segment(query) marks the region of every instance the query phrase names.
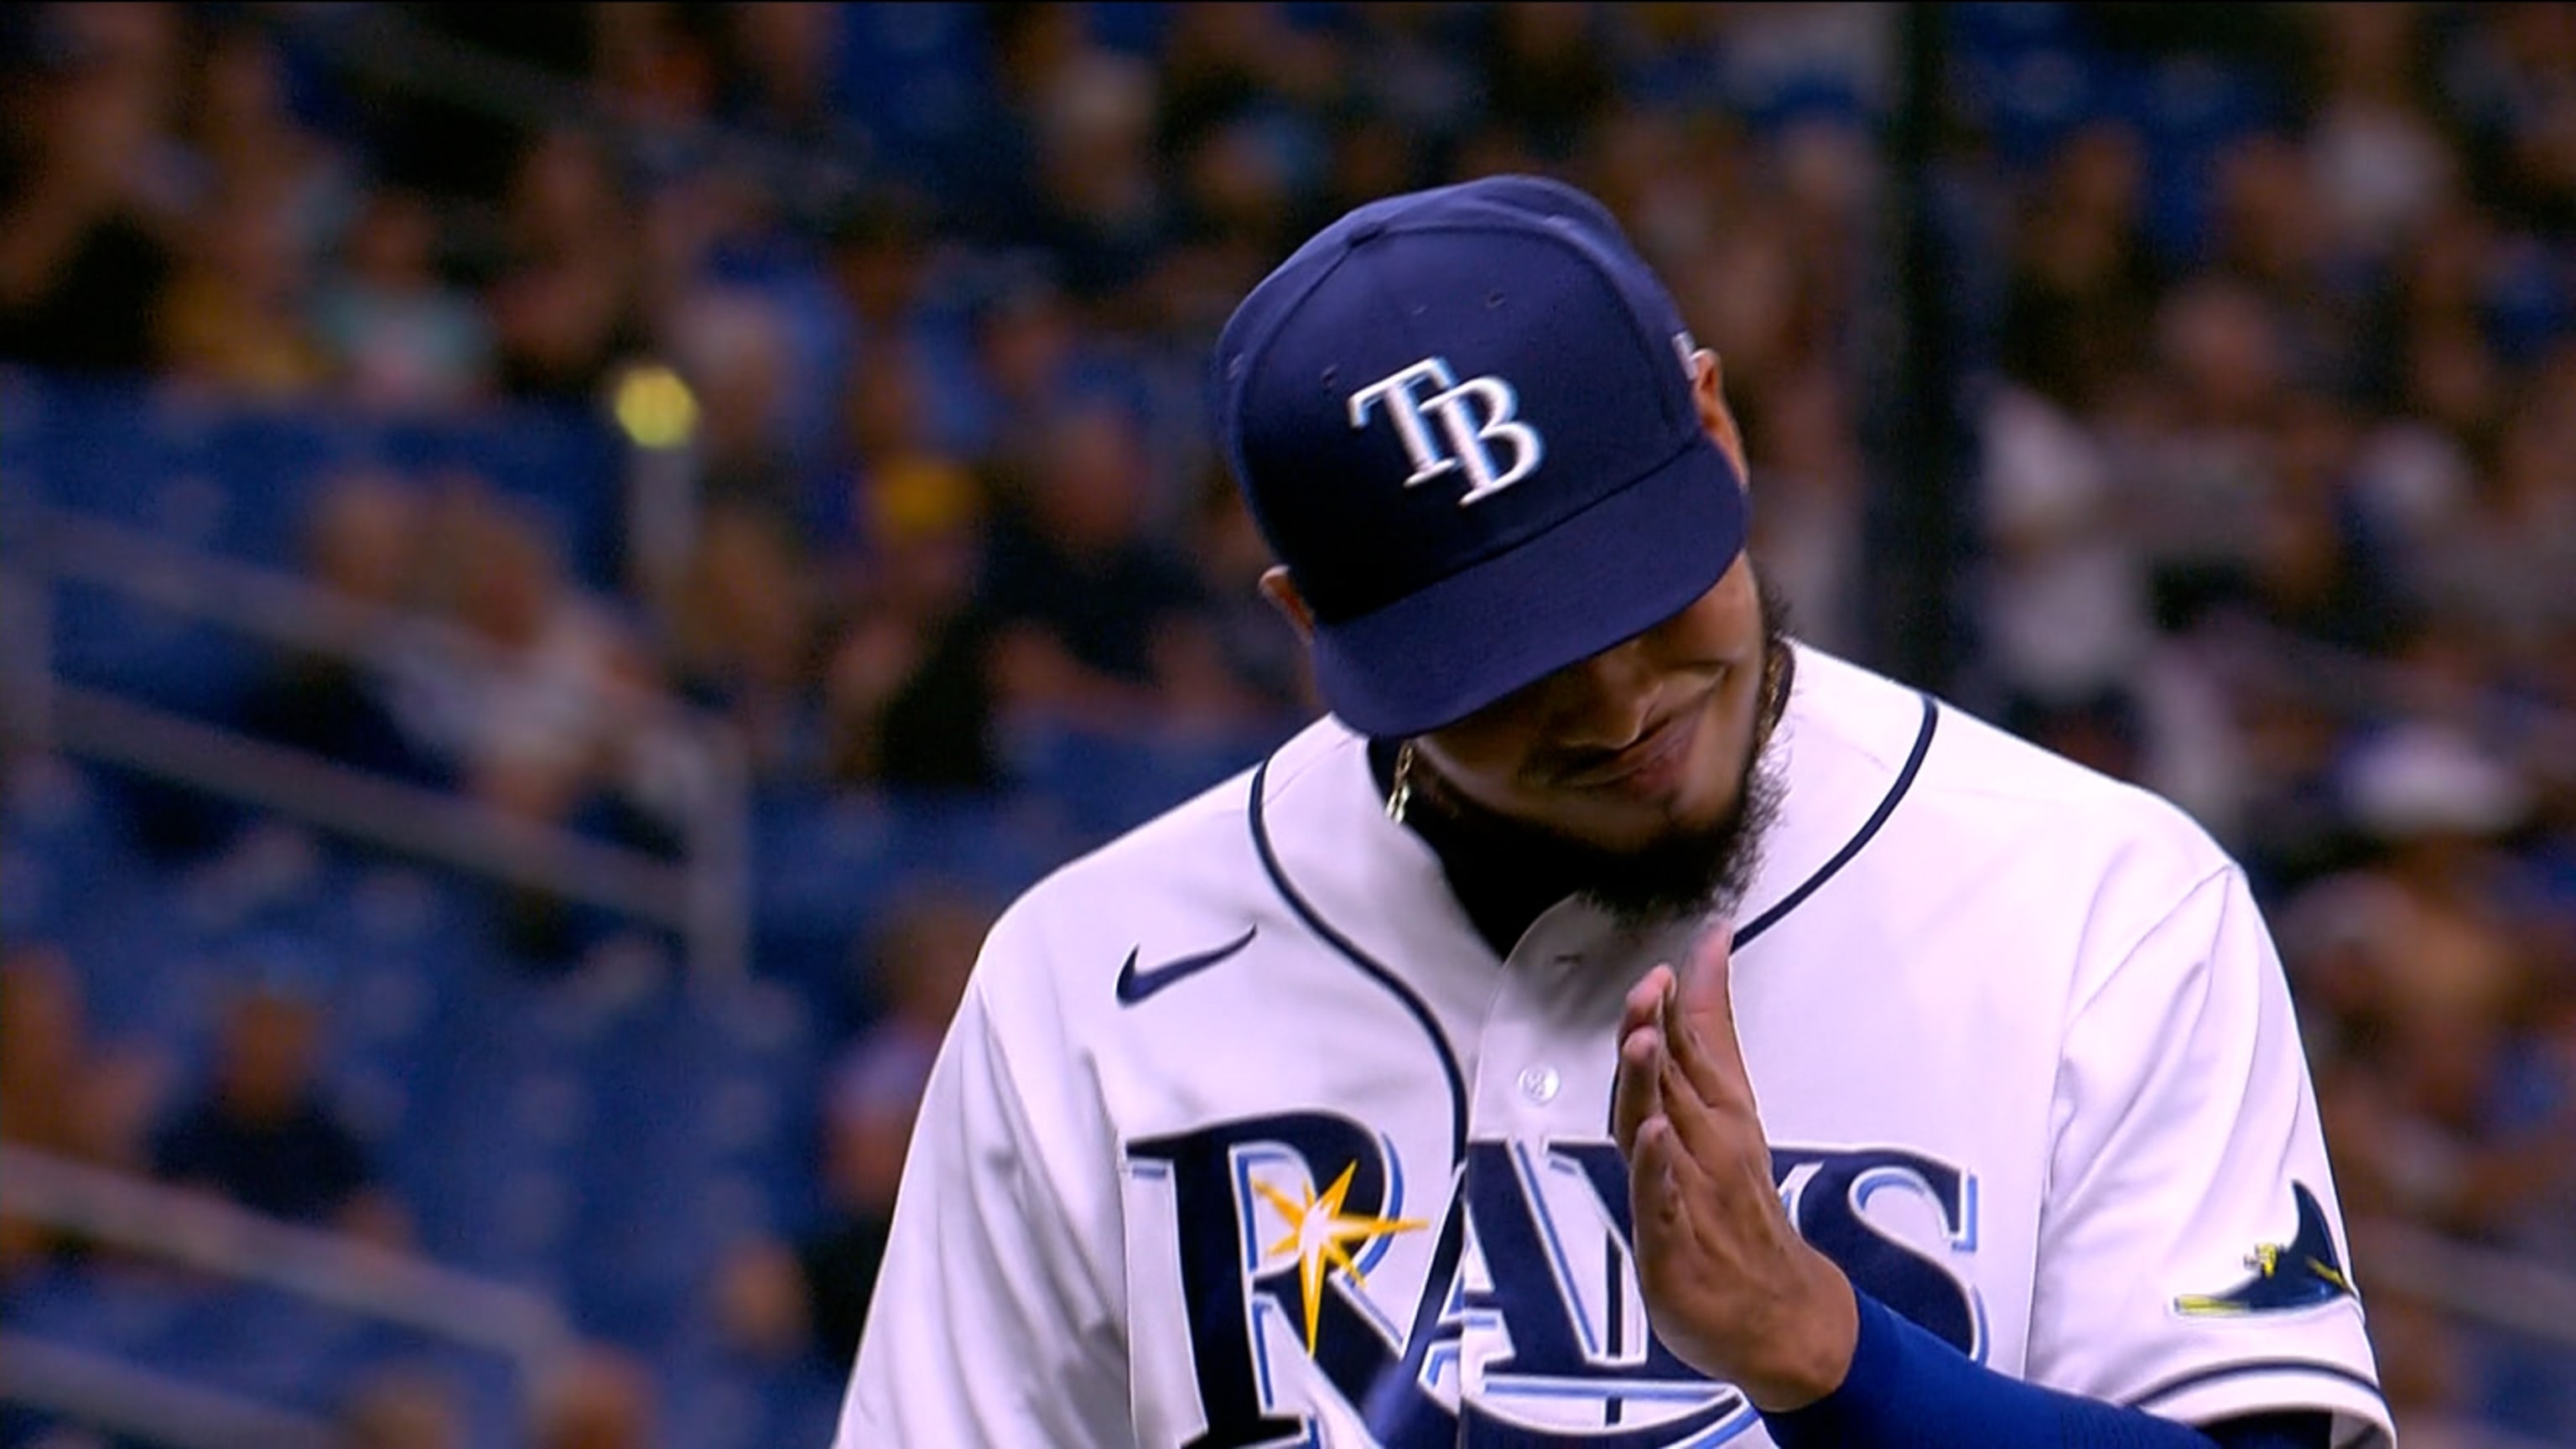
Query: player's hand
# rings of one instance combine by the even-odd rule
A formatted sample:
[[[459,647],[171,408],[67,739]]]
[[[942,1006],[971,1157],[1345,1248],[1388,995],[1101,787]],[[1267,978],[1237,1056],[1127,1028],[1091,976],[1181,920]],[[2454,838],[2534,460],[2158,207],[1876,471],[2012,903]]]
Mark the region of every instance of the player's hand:
[[[1838,1268],[1796,1233],[1773,1182],[1769,1149],[1736,1034],[1729,993],[1729,931],[1721,924],[1707,932],[1681,975],[1659,964],[1628,994],[1620,1035],[1613,1131],[1629,1165],[1634,1244],[1642,1293],[1653,1331],[1674,1354],[1711,1377],[1734,1383],[1763,1411],[1793,1410],[1831,1393],[1847,1372],[1858,1335],[1851,1285]]]

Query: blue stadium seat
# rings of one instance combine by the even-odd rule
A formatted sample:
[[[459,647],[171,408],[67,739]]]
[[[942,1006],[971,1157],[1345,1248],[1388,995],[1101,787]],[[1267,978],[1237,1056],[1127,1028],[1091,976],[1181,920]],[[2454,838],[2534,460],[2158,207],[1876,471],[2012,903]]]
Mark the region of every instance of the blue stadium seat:
[[[933,0],[900,6],[855,6],[843,10],[845,34],[836,58],[835,109],[852,117],[891,151],[900,167],[911,155],[949,140],[980,115],[988,82],[976,6]]]
[[[844,1367],[805,1353],[780,1361],[758,1360],[722,1345],[702,1322],[685,1327],[659,1357],[660,1382],[664,1385],[666,1426],[672,1442],[702,1449],[765,1449],[769,1446],[827,1444],[834,1436],[845,1378]]]
[[[203,719],[228,719],[267,658],[265,651],[236,631],[174,611],[130,591],[83,580],[61,581],[54,590],[54,665],[67,683],[112,691],[142,702]]]
[[[182,1277],[162,1268],[54,1266],[24,1277],[9,1288],[4,1300],[11,1330],[51,1343],[126,1358],[145,1358],[187,1318],[196,1299],[212,1289],[208,1282]]]
[[[135,391],[128,385],[53,377],[35,378],[28,378],[33,405],[33,435],[22,440],[24,474],[12,473],[11,486],[29,486],[50,505],[88,512],[138,528],[151,526],[160,483],[166,472],[162,450],[150,429],[137,426]]]
[[[1062,811],[1074,836],[1090,844],[1103,841],[1253,765],[1277,740],[1271,733],[1250,733],[1241,737],[1121,736],[1076,729],[1048,727],[1025,730],[1012,743],[1009,758],[1024,788]]]

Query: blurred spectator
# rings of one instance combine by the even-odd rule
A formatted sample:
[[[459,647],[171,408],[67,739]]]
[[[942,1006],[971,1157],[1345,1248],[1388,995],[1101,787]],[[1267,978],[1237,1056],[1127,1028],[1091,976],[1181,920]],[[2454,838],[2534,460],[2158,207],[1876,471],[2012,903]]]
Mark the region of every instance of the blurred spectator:
[[[2309,53],[2319,71],[2308,150],[2313,160],[2324,223],[2351,245],[2372,248],[2404,247],[2454,183],[2454,159],[2429,114],[2434,95],[2433,56],[2427,8],[2421,4],[2342,4],[2315,6],[2310,13],[2319,32]]]
[[[338,267],[315,299],[316,329],[342,390],[360,406],[403,412],[451,410],[481,398],[491,383],[489,326],[481,308],[462,290],[448,285],[441,275],[439,219],[423,196],[389,186],[367,194],[344,238]]]
[[[360,627],[340,642],[353,648],[396,648],[403,612],[419,606],[427,507],[399,478],[363,470],[326,481],[303,527],[302,552],[308,580],[357,612]],[[393,681],[382,660],[297,649],[276,662],[252,684],[241,711],[242,727],[256,736],[352,766],[426,782],[442,773],[398,721],[390,699]]]
[[[1801,254],[1801,239],[1785,215],[1759,212],[1735,217],[1703,243],[1685,248],[1678,298],[1698,340],[1720,353],[1734,384],[1729,395],[1750,436],[1760,436],[1769,390],[1816,369],[1838,366],[1828,345],[1836,324],[1832,297],[1821,284],[1831,259]]]
[[[318,387],[330,373],[330,359],[314,327],[315,267],[329,240],[347,224],[351,189],[328,145],[296,122],[286,108],[281,56],[266,33],[251,25],[219,24],[205,41],[178,129],[192,166],[188,225],[180,235],[179,266],[160,318],[162,361],[176,376],[257,400],[293,399]]]
[[[1000,708],[1011,716],[1113,734],[1134,734],[1177,714],[1205,723],[1234,721],[1244,703],[1215,676],[1211,633],[1196,580],[1148,526],[1148,461],[1135,420],[1115,404],[1097,403],[1054,416],[1039,468],[997,521],[981,595],[995,631],[989,663]]]
[[[1187,559],[1195,566],[1213,664],[1226,682],[1209,681],[1206,688],[1218,694],[1240,691],[1239,705],[1249,719],[1269,718],[1283,730],[1321,709],[1308,672],[1308,658],[1294,631],[1260,592],[1259,581],[1273,561],[1241,494],[1221,462],[1210,461],[1185,540]]]
[[[845,444],[864,459],[882,456],[886,448],[870,439],[896,429],[919,446],[952,455],[971,451],[976,443],[973,398],[975,361],[966,322],[944,296],[953,269],[934,246],[926,201],[905,189],[863,197],[827,233],[827,272],[846,327],[842,414]],[[859,401],[881,376],[898,379],[903,408],[865,406]]]
[[[830,775],[839,784],[877,783],[909,790],[974,793],[995,790],[1005,781],[995,731],[994,693],[985,663],[991,627],[976,598],[984,551],[982,493],[964,468],[934,459],[916,459],[884,469],[870,480],[865,496],[870,553],[823,681]]]
[[[773,301],[747,288],[708,290],[687,299],[674,322],[673,350],[681,372],[699,399],[698,494],[702,507],[758,510],[786,525],[802,520],[803,488],[784,436],[791,357],[783,321]]]
[[[2144,235],[2146,160],[2135,129],[2113,121],[2096,121],[2075,130],[2052,152],[2045,172],[2024,194],[2011,246],[2012,274],[2005,310],[2008,336],[2000,363],[2025,384],[2038,384],[2040,368],[2061,379],[2044,387],[2050,395],[2075,396],[2085,408],[2111,403],[2111,388],[2147,351],[2154,310],[2162,297],[2164,279]]]
[[[1301,124],[1343,99],[1349,82],[1342,69],[1349,58],[1345,26],[1360,23],[1358,16],[1319,18],[1292,5],[1258,3],[1239,6],[1177,8],[1166,17],[1150,52],[1162,77],[1162,97],[1155,120],[1157,148],[1168,157],[1187,153],[1198,139],[1253,115],[1284,124]]]
[[[433,1369],[394,1363],[373,1370],[362,1377],[343,1398],[334,1419],[336,1449],[463,1449],[467,1442],[463,1413],[453,1384]]]
[[[170,219],[149,183],[152,154],[172,103],[173,11],[162,5],[45,4],[24,14],[25,41],[0,80],[0,233],[0,356],[40,366],[85,372],[135,373],[157,363],[159,315],[174,264],[167,238]]]
[[[2500,364],[2482,331],[2484,297],[2500,243],[2491,215],[2453,206],[2430,219],[2416,243],[2398,257],[2390,278],[2378,374],[2380,403],[2390,411],[2416,415],[2448,432],[2456,443],[2474,455],[2486,452],[2505,400]]]
[[[600,1342],[578,1347],[536,1387],[528,1407],[522,1442],[530,1449],[655,1449],[660,1443],[660,1392],[649,1367],[632,1353]]]
[[[716,505],[702,520],[695,554],[681,581],[664,654],[681,697],[713,711],[735,728],[748,752],[755,779],[798,784],[819,777],[822,748],[816,694],[810,687],[817,673],[818,636],[813,577],[805,552],[785,521],[766,510],[730,503]]]
[[[2244,793],[2235,810],[2222,817],[2237,823],[2236,848],[2251,877],[2269,893],[2288,890],[2349,863],[2351,829],[2338,773],[2342,743],[2341,722],[2321,701],[2304,696],[2289,679],[2257,679],[2233,691],[2232,710],[2244,758]],[[2277,673],[2277,667],[2255,662],[2252,671]]]
[[[2576,977],[2559,935],[2529,913],[2546,909],[2511,847],[2528,799],[2513,779],[2450,727],[2418,722],[2365,742],[2350,768],[2353,811],[2379,838],[2371,862],[2302,891],[2280,914],[2283,949],[2318,1067],[2320,1107],[2337,1147],[2338,1175],[2358,1223],[2388,1217],[2516,1251],[2535,1265],[2576,1271],[2576,1013]],[[2555,1443],[2576,1414],[2560,1355],[2529,1339],[2468,1329],[2398,1300],[2394,1332],[2373,1321],[2383,1360],[2436,1352],[2439,1366],[2408,1362],[2390,1374],[2391,1399],[2419,1400],[2428,1429],[2484,1445],[2483,1424],[2506,1424]]]
[[[523,817],[559,822],[591,802],[602,789],[625,783],[626,748],[644,722],[640,697],[653,669],[617,615],[567,577],[554,545],[535,521],[471,477],[452,478],[433,503],[427,597],[456,631],[429,637],[402,664],[395,703],[398,722],[482,800]]]
[[[1485,26],[1479,65],[1489,81],[1486,99],[1489,117],[1538,157],[1561,161],[1571,156],[1578,138],[1607,109],[1616,79],[1603,55],[1607,13],[1598,7],[1552,0],[1517,0],[1483,8],[1479,15]]]
[[[2269,480],[2245,555],[2247,606],[2266,623],[2307,639],[2351,650],[2387,651],[2395,648],[2415,622],[2403,596],[2361,547],[2347,496],[2356,444],[2354,421],[2342,406],[2320,395],[2302,393],[2285,396],[2266,441]]]
[[[326,9],[275,16],[302,39],[301,55],[321,62],[339,96],[338,128],[370,156],[369,174],[479,212],[500,198],[531,121],[528,112],[493,107],[486,96],[449,86],[422,85],[404,67],[333,62],[334,52],[347,45],[365,45],[381,56],[407,60],[412,53],[474,56],[505,74],[568,86],[588,77],[594,62],[595,9],[585,6],[519,6],[426,4],[367,14]]]
[[[1843,385],[1831,372],[1820,368],[1773,382],[1760,437],[1749,460],[1758,504],[1752,515],[1753,549],[1765,560],[1764,577],[1787,602],[1798,638],[1829,651],[1851,654],[1865,648],[1858,613],[1864,559],[1861,544],[1867,477]]]
[[[729,89],[719,102],[725,117],[755,133],[799,147],[820,149],[851,146],[859,140],[838,109],[831,85],[846,19],[840,6],[821,2],[728,6],[720,39]]]
[[[1157,150],[1168,159],[1188,155],[1202,138],[1253,117],[1264,131],[1307,125],[1312,114],[1341,100],[1348,50],[1330,31],[1305,23],[1293,7],[1272,2],[1237,5],[1177,7],[1169,16],[1155,54],[1161,95],[1154,119]]]
[[[2335,1029],[2369,1081],[2346,1090],[2373,1095],[2377,1108],[2351,1124],[2338,1149],[2372,1202],[2457,1233],[2486,1235],[2522,1181],[2521,1145],[2506,1146],[2497,1118],[2502,1081],[2533,998],[2537,966],[2504,903],[2514,864],[2497,845],[2528,805],[2516,783],[2449,729],[2423,723],[2390,731],[2367,745],[2347,767],[2353,815],[2383,844],[2378,862],[2311,888],[2350,918],[2346,980],[2318,985],[2346,1013]],[[2331,917],[2322,905],[2309,911],[2322,927]]]
[[[949,469],[963,466],[957,454],[933,436],[934,381],[924,352],[903,335],[887,335],[874,341],[847,375],[840,403],[841,456],[835,467],[817,472],[824,485],[804,498],[803,520],[823,548],[849,558],[869,548],[876,504],[871,495],[890,477],[924,468]]]
[[[2203,272],[2165,292],[2154,317],[2153,355],[2158,367],[2135,393],[2123,393],[2107,438],[2123,466],[2124,510],[2157,589],[2221,600],[2243,592],[2273,499],[2271,439],[2289,384],[2279,319],[2262,292],[2220,274]]]
[[[1473,59],[1476,14],[1465,6],[1402,5],[1352,6],[1343,18],[1349,28],[1342,59],[1348,96],[1341,102],[1367,129],[1374,120],[1408,140],[1381,156],[1366,155],[1349,145],[1338,148],[1335,184],[1338,193],[1318,200],[1319,216],[1339,215],[1339,206],[1389,193],[1377,189],[1359,193],[1349,188],[1372,185],[1375,167],[1409,155],[1428,172],[1456,173],[1449,151],[1475,123],[1486,78]]]
[[[2470,1336],[2432,1305],[2415,1296],[2379,1285],[2372,1290],[2371,1331],[2380,1362],[2381,1381],[2398,1431],[2407,1449],[2538,1449],[2534,1444],[2491,1428],[2479,1421],[2475,1346]]]
[[[1020,477],[1033,473],[1048,444],[1047,422],[1091,377],[1099,338],[1085,332],[1071,300],[1046,265],[1016,260],[995,264],[979,282],[968,316],[974,365],[975,450],[978,463],[1007,476]]]
[[[1129,316],[1139,323],[1212,339],[1230,307],[1285,247],[1333,146],[1323,124],[1341,103],[1354,56],[1334,30],[1302,24],[1293,8],[1272,3],[1174,8],[1151,72],[1161,94],[1151,125],[1155,163],[1175,184],[1165,199],[1166,239]],[[1401,168],[1415,141],[1386,127],[1375,134],[1390,149],[1378,159]]]
[[[2500,215],[2515,224],[2563,236],[2576,232],[2576,83],[2571,83],[2568,57],[2576,48],[2576,9],[2559,3],[2503,6],[2481,11],[2481,23],[2467,28],[2453,49],[2448,92],[2467,117],[2467,156],[2481,196]]]
[[[2008,316],[2002,345],[2004,376],[1986,404],[1979,489],[1985,582],[1980,602],[1992,670],[2009,708],[2040,714],[2119,690],[2135,674],[2147,642],[2147,576],[2104,444],[2088,423],[2110,379],[2088,372],[2081,352],[2058,350],[2067,341],[2032,308]]]
[[[927,883],[902,894],[865,952],[866,991],[882,1012],[830,1069],[824,1115],[824,1217],[793,1243],[759,1240],[738,1247],[721,1271],[717,1308],[727,1333],[742,1346],[773,1356],[814,1353],[835,1367],[850,1362],[866,1320],[918,1105],[946,1029],[960,1002],[994,913],[981,899],[952,887]]]
[[[1050,257],[1075,301],[1111,309],[1145,274],[1153,255],[1165,243],[1169,202],[1153,145],[1159,74],[1140,59],[1089,46],[1069,58],[1035,97],[1036,206],[1024,240]],[[1113,309],[1095,313],[1104,321],[1120,315]]]
[[[264,188],[226,188],[203,207],[161,313],[160,357],[173,376],[258,402],[293,399],[316,390],[327,377],[328,362],[310,325],[309,279],[286,213]]]
[[[1041,213],[1035,196],[1041,103],[1064,71],[1091,47],[1090,25],[1083,5],[1035,0],[1015,0],[979,9],[981,63],[989,68],[990,80],[969,103],[969,117],[952,130],[956,140],[918,163],[934,181],[945,221],[961,235],[983,246],[1025,245],[1029,222]]]
[[[669,854],[702,780],[688,768],[685,728],[663,696],[664,669],[612,601],[595,596],[568,577],[553,540],[521,504],[496,497],[478,479],[453,477],[433,503],[426,596],[444,627],[418,632],[396,662],[391,708],[407,742],[475,800],[519,821],[564,828],[629,847]],[[613,923],[548,891],[512,884],[499,893],[506,937],[522,961],[554,968],[570,964]]]
[[[236,15],[202,15],[193,22],[202,34],[190,48],[195,57],[173,135],[187,157],[185,188],[191,210],[202,212],[211,200],[233,193],[261,195],[277,210],[288,246],[301,263],[318,256],[351,219],[357,189],[345,151],[337,140],[305,124],[292,107],[287,60],[271,29]]]
[[[2576,470],[2576,357],[2576,345],[2568,345],[2555,365],[2538,373],[2503,422],[2491,463],[2447,516],[2430,525],[2412,562],[2418,587],[2429,604],[2490,652],[2494,666],[2511,678],[2536,673],[2548,653],[2576,635]]]
[[[0,1140],[89,1166],[132,1172],[144,1168],[149,1121],[169,1067],[158,1053],[138,1046],[109,1046],[92,1038],[81,985],[64,951],[49,945],[13,946],[0,961]],[[0,1282],[48,1258],[80,1254],[82,1238],[28,1219],[0,1213]]]
[[[2218,156],[2210,244],[2215,269],[2261,292],[2281,319],[2293,375],[2305,384],[2344,397],[2360,397],[2380,381],[2371,375],[2368,332],[2381,305],[2376,290],[2388,257],[2365,249],[2370,240],[2331,227],[2308,150],[2296,137],[2265,131],[2247,137]]]
[[[572,403],[592,402],[612,368],[643,348],[648,334],[638,308],[639,254],[632,216],[609,154],[596,136],[565,128],[537,135],[517,156],[505,200],[507,261],[486,297],[496,331],[500,383],[512,395]]]
[[[412,1235],[408,1212],[386,1190],[371,1149],[330,1101],[319,1072],[329,1023],[318,983],[295,978],[302,966],[262,945],[220,1005],[214,1053],[203,1077],[186,1092],[154,1134],[151,1158],[154,1173],[173,1185],[210,1192],[254,1212],[349,1233],[386,1248],[408,1248]]]
[[[664,0],[633,0],[629,3],[598,7],[591,14],[597,57],[594,69],[616,122],[636,137],[643,152],[668,156],[684,143],[683,134],[713,116],[721,67],[707,22],[691,7]]]

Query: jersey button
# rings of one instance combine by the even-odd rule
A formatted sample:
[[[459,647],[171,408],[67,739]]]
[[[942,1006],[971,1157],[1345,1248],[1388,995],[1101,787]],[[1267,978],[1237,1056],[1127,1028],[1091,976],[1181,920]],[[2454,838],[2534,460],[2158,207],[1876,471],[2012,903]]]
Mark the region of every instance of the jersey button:
[[[1545,1104],[1556,1098],[1561,1087],[1561,1078],[1556,1069],[1542,1065],[1527,1068],[1519,1077],[1519,1086],[1524,1095],[1536,1103]]]

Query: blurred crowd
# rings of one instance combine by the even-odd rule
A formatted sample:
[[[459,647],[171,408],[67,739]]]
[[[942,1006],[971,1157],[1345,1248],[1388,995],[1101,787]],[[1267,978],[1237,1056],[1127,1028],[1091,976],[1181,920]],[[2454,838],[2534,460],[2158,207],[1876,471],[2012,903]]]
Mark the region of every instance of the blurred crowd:
[[[630,443],[616,558],[602,568],[471,472],[348,471],[317,490],[297,567],[399,641],[392,670],[281,656],[230,721],[252,734],[666,850],[690,787],[670,699],[732,723],[764,798],[877,789],[982,796],[1031,790],[1034,753],[1063,732],[1250,758],[1313,707],[1294,642],[1253,589],[1266,557],[1206,435],[1206,356],[1233,301],[1313,228],[1366,197],[1506,168],[1566,175],[1613,205],[1725,365],[1756,475],[1755,551],[1810,642],[1869,660],[1872,497],[1907,486],[1906,461],[1872,454],[1898,280],[1886,149],[1905,34],[1889,6],[1757,4],[629,5],[34,5],[0,18],[0,361],[254,409],[321,408],[434,423],[530,405],[612,417]],[[2181,801],[2245,862],[2269,908],[2300,1005],[2349,1217],[2423,1226],[2576,1273],[2576,14],[2567,4],[1934,6],[1952,54],[1925,161],[1953,349],[1932,371],[1975,438],[1954,577],[1966,651],[1950,694],[2011,728]],[[79,1041],[79,962],[18,942],[7,975],[8,1135],[402,1242],[404,1210],[369,1188],[365,1147],[314,1093],[309,1018],[289,985],[247,988],[202,1093]],[[822,1213],[731,1258],[710,1299],[747,1351],[847,1358],[918,1079],[990,902],[926,896],[852,951],[878,1008],[820,1094]],[[2576,1437],[2571,1351],[2495,1334],[2396,1286],[2370,1296],[2385,1371],[2411,1445]]]

